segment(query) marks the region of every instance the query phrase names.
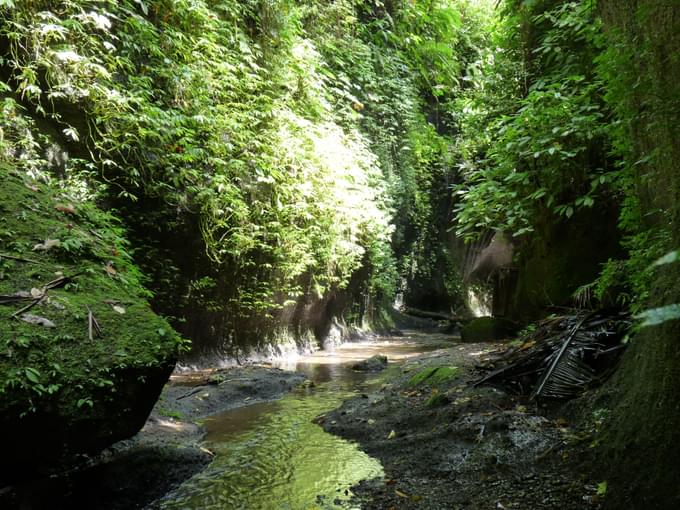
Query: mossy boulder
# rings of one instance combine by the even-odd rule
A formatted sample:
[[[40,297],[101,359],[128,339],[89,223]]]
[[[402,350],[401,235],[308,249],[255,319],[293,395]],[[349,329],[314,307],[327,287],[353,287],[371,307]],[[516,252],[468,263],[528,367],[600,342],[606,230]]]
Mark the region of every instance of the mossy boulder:
[[[0,353],[0,432],[5,441],[0,483],[32,475],[53,463],[80,453],[93,452],[136,433],[144,423],[173,368],[181,340],[165,320],[155,314],[148,305],[149,293],[141,286],[141,275],[130,259],[122,231],[114,217],[98,208],[91,202],[68,194],[60,184],[33,180],[21,172],[0,166]]]
[[[432,386],[436,386],[455,378],[458,374],[458,368],[453,366],[438,366],[434,367],[429,367],[419,371],[409,379],[407,386],[418,386],[422,384],[426,384]]]
[[[482,317],[471,320],[461,328],[461,337],[462,341],[471,343],[478,342],[482,342],[498,340],[508,337],[516,329],[510,321],[501,318],[489,317]]]
[[[450,403],[450,398],[444,393],[437,391],[433,391],[429,398],[427,399],[426,404],[427,407],[432,408],[444,407]]]
[[[375,372],[383,370],[387,367],[388,361],[387,357],[379,354],[372,357],[352,365],[352,369],[356,371],[371,372]]]

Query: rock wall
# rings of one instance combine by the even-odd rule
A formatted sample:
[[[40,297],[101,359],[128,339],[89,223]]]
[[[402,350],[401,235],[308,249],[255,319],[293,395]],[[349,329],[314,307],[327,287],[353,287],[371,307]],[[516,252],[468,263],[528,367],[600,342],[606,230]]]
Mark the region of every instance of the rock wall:
[[[611,258],[619,258],[622,254],[617,226],[619,211],[615,203],[609,203],[592,210],[580,210],[568,222],[549,215],[534,236],[518,248],[519,254],[516,266],[516,285],[508,301],[507,314],[522,321],[531,321],[543,316],[551,306],[572,306],[574,302],[572,296],[580,286],[592,283],[599,275],[603,264]]]
[[[623,254],[617,229],[619,210],[613,202],[594,210],[582,210],[567,222],[547,214],[543,223],[532,236],[520,243],[510,239],[501,232],[488,232],[477,241],[467,245],[458,242],[454,245],[457,252],[464,284],[467,291],[466,312],[479,317],[478,310],[484,310],[484,314],[510,318],[519,323],[526,323],[542,317],[553,306],[573,306],[573,293],[581,286],[593,282],[598,276],[604,263],[611,258],[618,258]]]
[[[634,186],[629,192],[639,201],[644,220],[643,228],[660,227],[667,235],[666,250],[677,249],[680,244],[680,9],[678,2],[657,0],[604,0],[599,2],[611,44],[618,44],[617,54],[631,56],[614,62],[613,85],[619,92],[615,99],[633,148],[629,163],[634,170]],[[654,509],[671,509],[680,507],[680,475],[677,468],[680,455],[680,402],[680,326],[676,320],[659,326],[644,328],[632,340],[619,371],[602,396],[601,405],[611,413],[599,442],[598,449],[603,470],[610,480],[607,508]],[[648,307],[661,306],[680,302],[680,272],[676,264],[665,266],[654,274]]]

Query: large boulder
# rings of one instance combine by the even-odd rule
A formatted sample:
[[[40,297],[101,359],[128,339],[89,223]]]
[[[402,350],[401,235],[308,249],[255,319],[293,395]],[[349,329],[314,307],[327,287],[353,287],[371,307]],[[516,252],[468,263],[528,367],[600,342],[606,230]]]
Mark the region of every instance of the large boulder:
[[[17,170],[0,166],[0,375],[0,433],[4,440],[0,484],[35,475],[78,454],[94,452],[122,439],[132,436],[142,427],[172,370],[181,340],[167,323],[150,309],[139,271],[132,263],[116,219],[90,202],[70,195],[60,186],[47,180],[37,181]]]
[[[461,338],[463,342],[471,343],[476,342],[482,342],[500,340],[508,337],[516,330],[516,326],[511,322],[506,319],[493,317],[480,317],[472,320],[465,324],[461,330]]]

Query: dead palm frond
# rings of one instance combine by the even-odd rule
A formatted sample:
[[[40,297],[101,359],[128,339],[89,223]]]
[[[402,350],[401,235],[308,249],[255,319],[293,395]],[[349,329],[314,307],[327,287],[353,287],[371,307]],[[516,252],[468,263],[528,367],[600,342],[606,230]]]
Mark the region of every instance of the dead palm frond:
[[[503,354],[488,362],[480,368],[492,370],[475,384],[500,382],[534,398],[569,398],[577,395],[596,381],[611,367],[622,351],[621,340],[631,324],[628,314],[609,314],[602,312],[581,313],[576,310],[574,314],[555,317],[540,322],[534,331],[526,335],[520,345],[509,349]]]

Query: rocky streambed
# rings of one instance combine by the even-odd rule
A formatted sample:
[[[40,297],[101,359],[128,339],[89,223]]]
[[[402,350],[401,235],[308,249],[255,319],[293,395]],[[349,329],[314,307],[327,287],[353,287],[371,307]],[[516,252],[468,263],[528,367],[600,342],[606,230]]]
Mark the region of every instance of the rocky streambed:
[[[591,430],[573,428],[557,407],[542,407],[494,387],[474,387],[471,382],[480,378],[475,367],[486,354],[502,346],[490,344],[459,344],[450,348],[420,356],[390,370],[377,390],[346,401],[341,407],[317,419],[326,431],[360,443],[361,449],[382,462],[385,472],[384,478],[364,481],[353,489],[363,509],[544,509],[581,510],[600,507],[605,485],[589,475],[588,450]]]
[[[382,338],[350,344],[276,366],[257,365],[175,375],[165,389],[142,431],[131,439],[118,443],[95,458],[85,458],[77,470],[5,490],[0,495],[1,508],[44,509],[62,508],[133,509],[322,509],[544,509],[579,510],[599,508],[603,496],[602,483],[589,474],[588,454],[591,430],[572,427],[560,409],[538,406],[499,388],[474,386],[479,362],[502,345],[490,343],[466,344],[451,336],[410,332],[399,338]]]

